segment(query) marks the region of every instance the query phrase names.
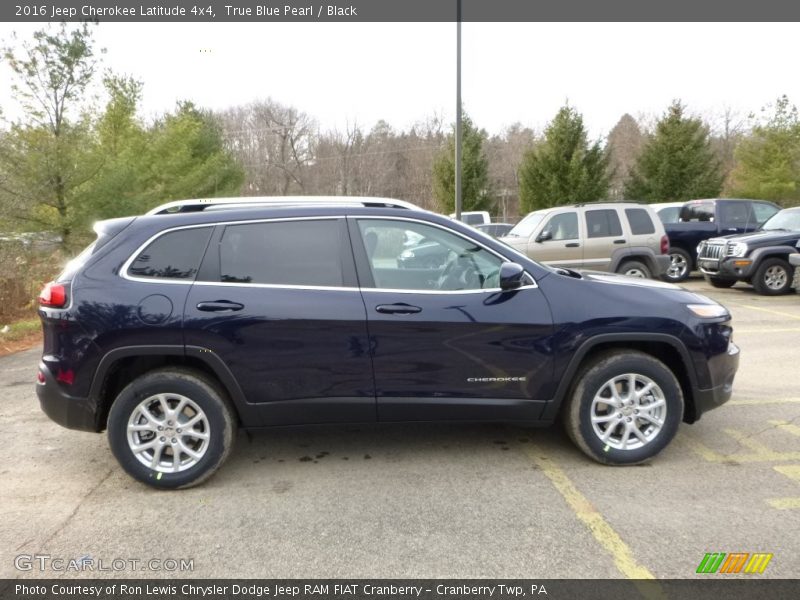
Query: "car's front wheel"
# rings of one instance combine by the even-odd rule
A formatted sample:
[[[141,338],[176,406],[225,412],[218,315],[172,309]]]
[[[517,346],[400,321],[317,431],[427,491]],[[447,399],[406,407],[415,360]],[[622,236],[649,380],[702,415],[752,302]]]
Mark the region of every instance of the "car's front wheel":
[[[582,451],[598,462],[615,465],[637,464],[652,458],[667,446],[674,436],[683,417],[684,402],[681,388],[674,374],[664,363],[649,355],[637,351],[617,350],[598,355],[584,367],[577,378],[562,414],[568,434]]]
[[[158,488],[170,489],[191,487],[205,481],[221,466],[233,447],[235,432],[234,414],[222,391],[211,381],[198,372],[185,369],[170,368],[150,372],[137,378],[120,392],[111,407],[108,419],[108,438],[113,453],[124,470],[137,480]]]
[[[752,280],[752,284],[757,293],[764,295],[778,295],[785,294],[790,292],[793,278],[794,269],[787,261],[781,258],[766,258],[758,268]]]

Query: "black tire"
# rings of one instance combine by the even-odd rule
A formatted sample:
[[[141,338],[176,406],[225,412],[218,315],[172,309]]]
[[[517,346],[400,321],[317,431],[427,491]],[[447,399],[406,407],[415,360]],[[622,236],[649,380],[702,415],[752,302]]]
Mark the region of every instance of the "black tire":
[[[149,372],[137,378],[122,390],[112,404],[108,419],[107,433],[112,452],[125,471],[139,481],[160,489],[186,488],[200,484],[211,476],[226,460],[234,445],[236,424],[235,413],[222,390],[212,381],[199,372],[181,368],[166,368]],[[205,436],[205,440],[197,439],[186,430],[172,428],[165,430],[158,453],[159,461],[175,457],[174,442],[193,446],[189,449],[202,456],[192,464],[177,472],[165,472],[162,464],[159,469],[143,464],[136,455],[140,454],[143,460],[148,460],[148,454],[134,452],[128,438],[128,425],[134,413],[143,415],[137,408],[146,401],[158,411],[159,403],[153,398],[162,393],[170,408],[178,408],[178,399],[169,396],[186,397],[189,401],[174,423],[176,428],[182,419],[187,422],[187,413],[191,416],[202,415],[206,420],[191,428],[192,432]],[[155,443],[160,433],[148,431],[140,433],[136,442]],[[155,421],[166,427],[168,413],[153,416],[164,418]],[[184,455],[189,463],[196,460],[179,449],[177,461]],[[200,409],[198,413],[193,410],[192,405]],[[140,439],[152,435],[148,440]],[[156,455],[154,449],[149,455]]]
[[[620,264],[617,270],[617,273],[640,278],[652,278],[652,274],[650,268],[643,262],[636,260],[626,260]]]
[[[678,247],[669,249],[670,265],[666,272],[662,275],[662,279],[667,282],[676,283],[686,280],[689,276],[692,270],[693,259],[688,252]],[[685,264],[685,269],[681,267]]]
[[[724,289],[733,287],[737,283],[737,279],[731,279],[721,278],[717,277],[705,276],[706,281],[714,288]]]
[[[684,402],[681,388],[674,374],[664,363],[645,353],[629,350],[613,350],[599,355],[584,366],[577,376],[562,412],[562,419],[568,434],[581,451],[598,462],[611,465],[628,465],[637,464],[651,459],[664,449],[673,438],[683,417]],[[600,417],[611,417],[608,422],[596,425],[605,431],[596,432],[591,420],[594,398],[610,390],[609,384],[616,377],[625,377],[626,383],[628,374],[636,375],[634,389],[641,392],[650,380],[658,389],[635,400],[636,407],[626,405]],[[638,428],[647,442],[641,442],[637,436],[632,448],[621,448],[624,432],[629,426]],[[644,413],[664,416],[659,430],[643,417]],[[609,440],[603,441],[600,434],[612,429]],[[610,410],[611,405],[597,404],[598,410],[605,406]],[[624,410],[630,414],[617,413],[616,410]],[[662,406],[665,414],[657,412]],[[626,395],[621,398],[624,402],[628,396],[626,389]],[[652,404],[654,409],[645,408]],[[619,415],[619,422],[613,424]]]
[[[784,259],[776,257],[764,259],[757,269],[752,279],[752,284],[756,292],[763,295],[774,296],[790,293],[794,272],[794,268]]]

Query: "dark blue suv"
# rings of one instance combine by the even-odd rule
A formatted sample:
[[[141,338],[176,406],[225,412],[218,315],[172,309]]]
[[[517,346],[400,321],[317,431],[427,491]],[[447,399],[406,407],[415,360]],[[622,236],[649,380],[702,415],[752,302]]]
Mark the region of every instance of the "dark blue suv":
[[[230,453],[238,425],[247,429],[296,424],[423,421],[489,421],[548,426],[559,417],[580,449],[600,463],[631,464],[650,459],[670,442],[681,421],[692,422],[729,399],[739,358],[727,310],[710,299],[668,284],[622,276],[545,267],[466,225],[395,200],[355,198],[264,198],[174,202],[142,216],[98,222],[96,240],[43,290],[40,300],[45,345],[36,388],[43,409],[52,419],[69,428],[108,433],[111,448],[124,469],[136,479],[163,489],[195,485],[210,476]],[[409,239],[441,246],[447,257],[443,264],[414,267],[401,264]]]

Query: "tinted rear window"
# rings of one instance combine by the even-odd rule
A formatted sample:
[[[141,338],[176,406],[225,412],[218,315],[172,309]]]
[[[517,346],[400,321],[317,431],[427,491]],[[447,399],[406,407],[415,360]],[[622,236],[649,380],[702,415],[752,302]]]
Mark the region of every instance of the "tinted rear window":
[[[680,215],[680,222],[701,221],[713,221],[715,214],[715,206],[713,202],[692,202],[684,205],[681,210]]]
[[[163,234],[146,247],[131,264],[128,270],[129,275],[139,277],[167,279],[190,280],[195,278],[212,230],[211,226],[177,230]]]
[[[612,209],[603,209],[601,210],[587,210],[585,216],[586,218],[588,237],[591,238],[618,236],[622,235],[621,225],[616,210]]]
[[[630,208],[624,210],[630,226],[632,234],[637,235],[651,234],[655,233],[655,227],[647,210],[640,208]]]
[[[226,226],[219,248],[221,278],[222,282],[338,287],[343,285],[341,258],[340,223],[336,219],[274,222]]]

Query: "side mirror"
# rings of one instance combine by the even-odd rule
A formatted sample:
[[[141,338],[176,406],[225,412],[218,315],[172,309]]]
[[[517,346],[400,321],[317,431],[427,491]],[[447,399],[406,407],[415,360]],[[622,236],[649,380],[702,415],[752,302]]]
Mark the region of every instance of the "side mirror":
[[[521,265],[511,262],[503,262],[500,268],[499,279],[499,283],[501,290],[506,291],[516,289],[522,286],[525,275],[525,270]]]
[[[549,230],[544,230],[537,236],[535,240],[538,243],[542,243],[540,242],[551,240],[552,238],[552,232]]]

